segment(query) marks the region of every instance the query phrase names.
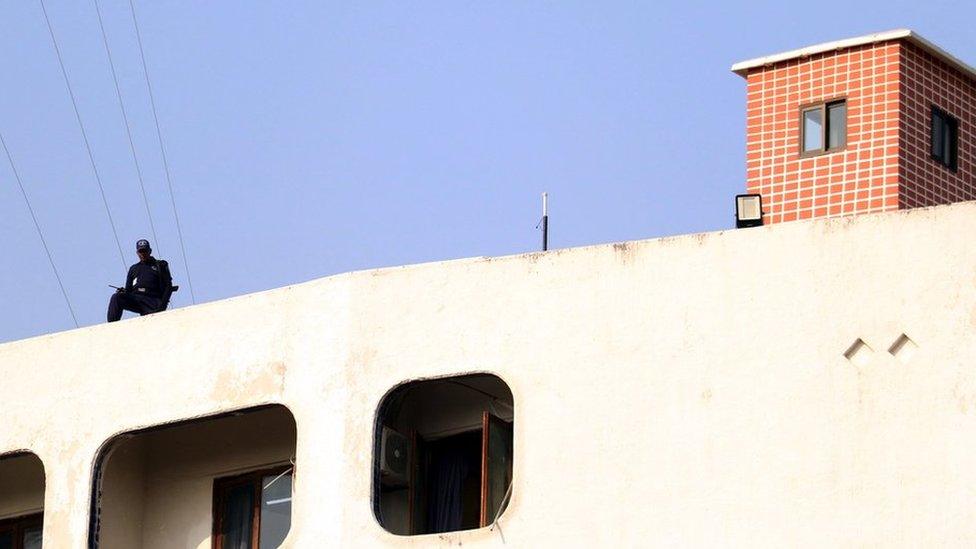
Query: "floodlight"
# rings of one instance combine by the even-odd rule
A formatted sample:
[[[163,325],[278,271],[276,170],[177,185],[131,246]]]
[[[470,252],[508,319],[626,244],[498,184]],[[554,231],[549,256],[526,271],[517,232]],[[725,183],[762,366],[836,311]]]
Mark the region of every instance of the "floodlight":
[[[763,225],[762,210],[762,200],[760,194],[740,194],[735,196],[736,202],[736,210],[735,214],[736,220],[736,228],[754,227]]]

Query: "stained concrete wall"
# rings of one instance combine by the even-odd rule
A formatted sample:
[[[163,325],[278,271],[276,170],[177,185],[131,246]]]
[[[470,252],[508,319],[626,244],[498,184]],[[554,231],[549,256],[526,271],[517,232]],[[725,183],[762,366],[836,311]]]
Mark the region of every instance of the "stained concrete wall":
[[[45,543],[57,548],[85,546],[93,462],[103,441],[133,429],[267,403],[285,403],[296,417],[298,470],[289,547],[317,547],[323,539],[343,547],[503,546],[527,547],[714,546],[938,546],[975,544],[976,357],[976,203],[496,258],[484,258],[346,274],[277,290],[0,346],[0,379],[20,390],[4,397],[0,450],[30,448],[47,466]],[[409,538],[386,533],[374,520],[370,500],[374,409],[388,390],[405,380],[474,372],[493,372],[510,385],[516,402],[513,500],[496,528]],[[911,337],[910,353],[890,354],[887,348],[904,333]],[[857,338],[867,346],[845,358],[844,354]]]

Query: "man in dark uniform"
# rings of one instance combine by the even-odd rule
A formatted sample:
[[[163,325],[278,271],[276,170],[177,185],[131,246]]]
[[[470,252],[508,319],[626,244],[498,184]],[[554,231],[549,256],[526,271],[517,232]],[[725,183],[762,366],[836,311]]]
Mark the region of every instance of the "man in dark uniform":
[[[136,250],[140,261],[129,268],[124,288],[120,288],[111,298],[108,309],[107,318],[108,322],[114,322],[120,320],[124,309],[143,315],[149,314],[165,310],[168,305],[173,289],[171,275],[166,261],[156,259],[152,257],[150,244],[145,238],[136,242]]]

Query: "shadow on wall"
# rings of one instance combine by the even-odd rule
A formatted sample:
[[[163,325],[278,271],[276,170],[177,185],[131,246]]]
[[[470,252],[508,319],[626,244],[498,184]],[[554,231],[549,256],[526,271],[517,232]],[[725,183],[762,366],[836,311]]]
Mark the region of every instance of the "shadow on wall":
[[[296,424],[291,412],[283,406],[273,405],[122,434],[105,443],[99,457],[94,482],[89,547],[103,549],[165,549],[194,548],[211,545],[216,548],[258,547],[273,548],[281,544],[290,529],[293,472],[296,441]]]
[[[42,549],[43,513],[45,486],[45,473],[43,464],[35,454],[24,452],[0,456],[0,549]]]

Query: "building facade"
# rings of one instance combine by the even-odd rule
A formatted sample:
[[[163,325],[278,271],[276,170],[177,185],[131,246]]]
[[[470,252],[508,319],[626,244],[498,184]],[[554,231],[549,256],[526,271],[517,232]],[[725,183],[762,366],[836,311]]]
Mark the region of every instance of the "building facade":
[[[907,85],[927,86],[925,50],[904,36],[839,49],[878,69],[878,105],[844,87],[847,150],[811,155],[815,167],[847,154],[867,154],[867,199],[872,200],[874,169],[881,169],[882,213],[832,218],[829,191],[827,219],[495,258],[478,258],[343,274],[270,291],[0,345],[0,548],[203,549],[355,547],[966,546],[975,545],[976,437],[976,257],[976,202],[909,209],[907,174],[916,151],[898,110]],[[968,121],[945,102],[945,135],[958,130],[957,174],[973,162]],[[912,192],[928,201],[946,190],[928,156],[920,161]],[[807,99],[821,100],[821,123],[837,113],[837,88],[778,106],[798,123]],[[767,69],[747,68],[751,94],[764,85]],[[881,131],[877,147],[854,123]],[[891,65],[898,66],[895,96],[888,90]],[[921,56],[913,79],[907,78],[912,54]],[[821,148],[832,138],[821,128]]]
[[[734,64],[733,70],[747,80],[747,190],[763,196],[766,223],[771,223],[935,205],[976,199],[976,70],[911,31],[899,30],[819,45]]]
[[[0,440],[0,518],[42,514],[45,547],[88,547],[97,526],[100,547],[212,547],[220,481],[263,473],[262,487],[292,466],[289,528],[283,547],[465,547],[810,546],[955,546],[976,544],[971,495],[976,488],[976,369],[976,254],[968,237],[976,230],[976,203],[496,258],[475,259],[341,275],[282,289],[1,345],[0,373],[6,384]],[[474,375],[494,375],[511,390],[513,438],[510,502],[492,526],[407,536],[410,521],[381,515],[377,439],[385,401],[406,383]],[[502,399],[474,390],[470,402],[485,413]],[[448,432],[459,424],[453,416],[430,432]]]

